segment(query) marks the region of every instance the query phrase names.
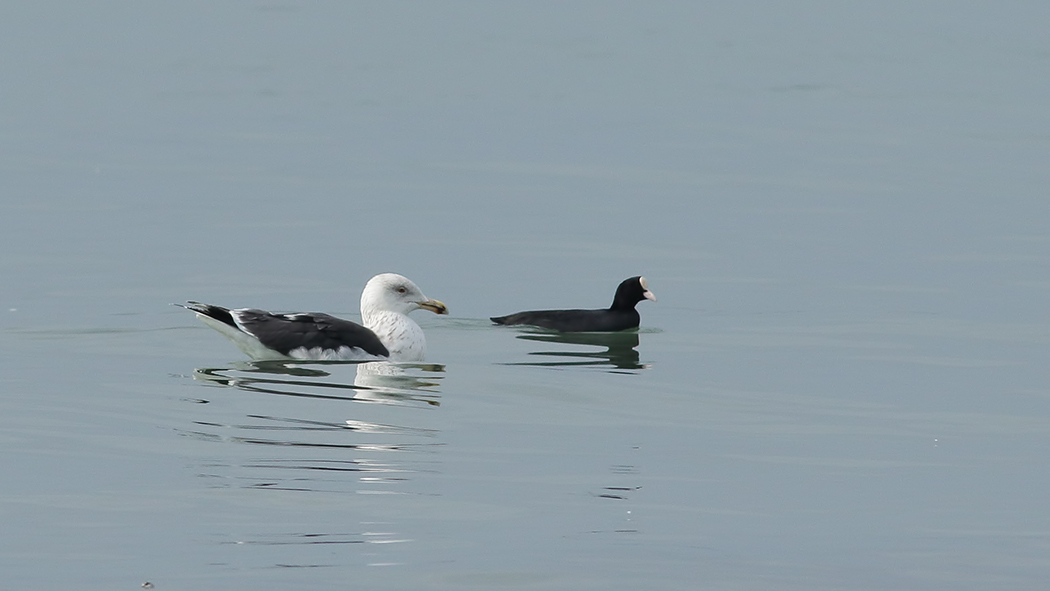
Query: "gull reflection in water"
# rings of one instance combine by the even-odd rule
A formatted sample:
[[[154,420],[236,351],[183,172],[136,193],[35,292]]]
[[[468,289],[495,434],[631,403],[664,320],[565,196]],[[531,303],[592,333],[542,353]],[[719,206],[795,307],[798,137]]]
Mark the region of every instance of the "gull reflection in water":
[[[373,362],[277,361],[262,361],[239,362],[223,368],[197,368],[194,373],[194,379],[248,391],[297,397],[350,400],[391,404],[410,404],[421,403],[434,406],[440,405],[438,388],[445,366],[437,364],[396,364],[388,362]],[[356,365],[356,374],[352,383],[329,380],[335,372],[326,370],[326,366],[334,370],[349,365]]]
[[[640,356],[637,350],[639,343],[639,332],[631,331],[605,333],[593,332],[589,333],[529,332],[517,335],[519,339],[560,345],[585,346],[585,350],[581,348],[531,351],[529,355],[559,358],[556,360],[509,363],[505,365],[524,365],[546,367],[564,367],[579,366],[601,368],[608,368],[609,371],[646,369],[650,365],[640,363]]]
[[[331,519],[325,511],[305,512],[294,525],[281,528],[268,524],[213,532],[225,544],[255,548],[254,558],[282,566],[344,566],[361,562],[395,564],[405,560],[405,546],[418,538],[420,533],[393,517],[401,506],[413,506],[412,498],[433,494],[431,478],[440,468],[440,414],[420,410],[437,410],[440,403],[440,385],[445,369],[443,365],[288,361],[243,362],[220,368],[198,368],[192,377],[239,395],[230,397],[219,391],[208,399],[221,399],[226,403],[214,406],[202,398],[189,401],[199,404],[189,425],[177,431],[183,436],[221,445],[200,460],[197,474],[209,487],[257,491],[282,491],[282,495],[312,495],[314,499],[346,494],[338,503],[353,508],[357,523]],[[275,497],[271,502],[297,507],[308,506],[301,498]],[[359,551],[331,553],[331,544],[344,544]],[[317,552],[272,550],[290,546],[317,548]]]

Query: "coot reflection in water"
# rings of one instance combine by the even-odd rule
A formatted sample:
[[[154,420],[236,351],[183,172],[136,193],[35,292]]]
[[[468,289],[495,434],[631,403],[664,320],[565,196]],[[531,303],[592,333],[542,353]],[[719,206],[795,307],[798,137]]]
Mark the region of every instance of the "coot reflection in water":
[[[517,335],[519,339],[537,342],[587,347],[583,350],[577,347],[570,350],[539,350],[530,352],[529,356],[542,356],[558,358],[558,360],[505,363],[505,365],[523,365],[545,367],[584,367],[607,368],[611,370],[636,370],[649,368],[647,364],[640,363],[640,355],[637,349],[640,341],[638,332],[632,330],[619,332],[564,333],[556,332],[529,332]]]

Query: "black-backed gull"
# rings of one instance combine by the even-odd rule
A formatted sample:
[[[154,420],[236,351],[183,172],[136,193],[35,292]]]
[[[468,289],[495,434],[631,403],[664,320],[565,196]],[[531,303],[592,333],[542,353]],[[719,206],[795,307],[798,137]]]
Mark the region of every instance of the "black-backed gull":
[[[391,361],[419,362],[425,359],[426,343],[423,331],[408,315],[412,310],[423,309],[439,314],[448,314],[447,306],[440,301],[427,298],[412,281],[398,274],[384,273],[370,279],[362,292],[361,305],[362,325],[322,313],[302,313],[280,314],[250,308],[232,309],[191,301],[186,304],[174,304],[195,312],[203,322],[228,338],[249,357],[256,360],[302,359],[307,360],[366,360],[387,359]]]

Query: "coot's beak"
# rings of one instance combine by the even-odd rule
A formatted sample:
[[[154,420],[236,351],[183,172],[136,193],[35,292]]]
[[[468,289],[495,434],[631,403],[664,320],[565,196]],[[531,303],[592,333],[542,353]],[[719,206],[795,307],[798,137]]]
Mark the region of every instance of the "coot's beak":
[[[448,314],[448,310],[445,304],[439,300],[427,299],[418,304],[419,308],[431,311],[437,314]]]
[[[643,291],[643,297],[652,301],[657,301],[656,296],[650,291],[648,287],[648,283],[645,277],[638,276],[638,282]]]

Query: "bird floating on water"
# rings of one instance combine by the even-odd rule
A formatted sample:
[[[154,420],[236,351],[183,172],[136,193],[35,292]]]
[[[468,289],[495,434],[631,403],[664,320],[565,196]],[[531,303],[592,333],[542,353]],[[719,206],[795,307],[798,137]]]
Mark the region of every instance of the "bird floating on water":
[[[418,362],[424,360],[426,352],[425,336],[420,326],[407,315],[414,310],[423,309],[439,314],[449,314],[446,305],[440,301],[427,298],[412,281],[398,274],[384,273],[375,276],[367,282],[361,297],[361,311],[363,326],[325,313],[301,313],[279,314],[251,308],[231,309],[193,301],[176,305],[193,311],[203,322],[231,340],[240,349],[254,360],[300,359],[305,360],[369,360],[386,359],[392,361]]]
[[[644,277],[636,276],[624,280],[617,288],[612,306],[607,309],[579,309],[526,311],[504,316],[490,318],[494,323],[502,325],[530,325],[565,332],[602,332],[619,331],[639,327],[640,317],[635,307],[637,303],[644,299],[656,301],[656,296],[649,290],[647,281]]]

